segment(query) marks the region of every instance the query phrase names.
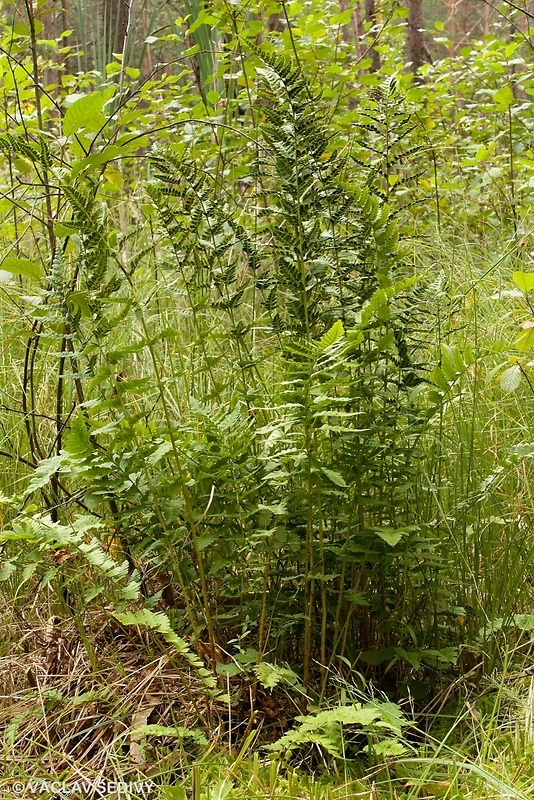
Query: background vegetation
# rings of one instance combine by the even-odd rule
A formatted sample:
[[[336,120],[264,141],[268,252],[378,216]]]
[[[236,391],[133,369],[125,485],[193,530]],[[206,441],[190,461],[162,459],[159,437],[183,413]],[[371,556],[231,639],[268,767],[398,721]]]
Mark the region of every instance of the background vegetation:
[[[534,184],[532,3],[398,1],[238,3],[15,1],[2,3],[0,62],[2,131],[0,135],[1,493],[1,790],[10,797],[14,780],[152,780],[155,797],[281,797],[450,798],[529,797],[532,784],[532,514],[532,260],[531,190]]]

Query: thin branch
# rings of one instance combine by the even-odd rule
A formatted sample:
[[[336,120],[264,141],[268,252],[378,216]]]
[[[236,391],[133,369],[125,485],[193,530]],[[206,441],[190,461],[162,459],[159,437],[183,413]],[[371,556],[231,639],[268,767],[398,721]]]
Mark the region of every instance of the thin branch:
[[[491,3],[490,0],[483,0],[484,3],[508,22],[514,30],[517,33],[521,36],[531,49],[534,49],[534,45],[529,36],[525,34],[513,20],[507,17],[505,13]],[[528,19],[534,20],[534,15],[506,0],[503,0],[511,6],[524,13]]]
[[[522,8],[515,3],[510,0],[501,0],[507,5],[519,11],[529,18],[533,20],[534,20],[534,14],[530,12],[525,8]]]
[[[10,453],[6,451],[0,449],[0,456],[8,458],[17,461],[26,465],[33,469],[37,468],[38,464],[24,457],[14,453]]]

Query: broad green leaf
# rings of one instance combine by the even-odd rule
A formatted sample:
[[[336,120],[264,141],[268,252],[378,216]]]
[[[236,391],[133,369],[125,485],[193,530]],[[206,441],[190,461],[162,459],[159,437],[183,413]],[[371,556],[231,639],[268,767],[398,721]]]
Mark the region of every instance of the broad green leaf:
[[[210,533],[199,536],[197,539],[197,545],[200,551],[204,550],[216,541],[217,541],[217,534],[211,533]]]
[[[88,603],[96,597],[100,595],[105,589],[105,586],[102,585],[98,586],[92,587],[84,591],[83,595],[86,603]]]
[[[106,74],[111,76],[117,74],[121,72],[122,68],[121,64],[115,61],[106,65]]]
[[[530,322],[523,325],[525,331],[518,337],[514,343],[514,347],[519,351],[524,352],[534,347],[534,323]]]
[[[75,226],[67,226],[60,222],[54,223],[54,232],[57,238],[61,238],[60,239],[72,236],[72,234],[76,232]]]
[[[217,663],[216,668],[217,674],[226,678],[230,678],[242,673],[244,671],[236,664],[232,662],[227,664]]]
[[[430,374],[430,379],[441,391],[446,392],[451,388],[449,382],[445,376],[443,370],[439,367],[435,367]]]
[[[397,649],[393,647],[388,648],[380,648],[363,652],[360,657],[364,663],[376,666],[389,661],[397,655]]]
[[[250,647],[252,648],[248,648],[243,652],[236,654],[235,659],[238,663],[243,664],[253,664],[257,662],[258,658],[258,651],[254,648]]]
[[[370,602],[365,592],[354,587],[344,593],[344,598],[349,602],[354,605],[363,606],[369,606]]]
[[[16,22],[12,27],[12,31],[13,35],[18,36],[28,36],[30,32],[28,26],[23,22]]]
[[[85,318],[89,318],[92,314],[90,305],[89,304],[89,293],[84,291],[75,291],[68,295],[67,299],[76,313],[81,313]]]
[[[500,111],[505,111],[513,104],[515,99],[512,90],[509,85],[505,85],[496,91],[494,95],[494,99]]]
[[[187,800],[188,796],[185,788],[181,786],[162,786],[158,788],[161,793],[161,797],[165,800]]]
[[[65,452],[72,456],[79,457],[83,457],[91,453],[93,448],[84,415],[80,411],[74,418],[71,423],[70,429],[64,440],[64,448]]]
[[[290,669],[267,662],[261,661],[254,669],[259,681],[264,688],[273,688],[280,683],[292,686],[300,682],[297,674]]]
[[[160,461],[165,455],[173,449],[173,446],[171,442],[166,440],[158,440],[158,446],[154,452],[150,454],[147,458],[147,463],[154,465]]]
[[[66,137],[70,136],[85,128],[96,130],[106,121],[102,111],[106,98],[104,94],[100,92],[92,92],[76,100],[68,107],[63,120],[63,132]]]
[[[422,651],[421,655],[424,660],[431,663],[436,661],[448,664],[456,664],[458,660],[458,649],[454,647],[446,647],[439,650],[433,649],[429,649]]]
[[[120,171],[108,165],[105,170],[104,175],[106,179],[115,189],[120,190],[124,187],[124,179]]]
[[[383,336],[378,340],[377,345],[378,349],[382,352],[390,351],[391,352],[395,352],[395,341],[393,332],[389,332]]]
[[[12,574],[16,571],[16,565],[11,562],[6,562],[0,570],[0,582],[8,580]]]
[[[81,171],[88,173],[94,169],[98,169],[102,164],[106,164],[115,159],[129,152],[129,148],[125,146],[109,145],[97,153],[94,153],[72,164],[71,173],[72,177],[77,176]]]
[[[421,656],[420,651],[408,651],[401,648],[396,648],[396,657],[406,660],[415,670],[419,669],[421,662]]]
[[[35,571],[39,563],[37,560],[25,565],[22,574],[22,582],[25,583],[31,578]]]
[[[522,46],[522,42],[513,42],[505,47],[505,56],[508,60],[509,59],[513,56],[517,49],[518,49]]]
[[[190,35],[196,31],[200,26],[205,25],[214,26],[218,24],[220,20],[219,17],[209,13],[206,9],[202,9],[199,13],[196,20],[193,22],[188,31],[188,35]],[[186,55],[185,51],[183,55]]]
[[[280,502],[282,503],[268,505],[264,504],[259,504],[258,507],[259,510],[264,510],[268,511],[274,515],[281,516],[287,513],[287,506],[285,502]]]
[[[226,778],[221,781],[215,784],[211,790],[210,795],[210,800],[224,800],[229,795],[232,790],[234,786],[233,782]]]
[[[532,443],[522,443],[512,447],[511,452],[514,455],[520,458],[525,458],[534,456],[534,442]]]
[[[353,11],[352,9],[347,9],[347,10],[334,15],[330,16],[328,21],[329,25],[333,26],[340,25],[346,25],[351,19]]]
[[[0,270],[4,271],[13,275],[26,277],[32,279],[39,280],[43,275],[40,265],[28,259],[15,257],[7,257],[0,265]]]
[[[399,756],[406,752],[406,747],[397,740],[393,739],[386,739],[371,746],[369,745],[363,748],[364,752],[371,750],[374,755],[387,756]]]
[[[518,271],[513,274],[512,278],[514,282],[518,287],[520,289],[525,292],[528,292],[534,288],[534,273],[530,273]]]
[[[500,385],[502,390],[508,393],[510,393],[516,390],[520,384],[521,380],[521,370],[520,366],[516,364],[506,370],[502,375],[500,381]]]

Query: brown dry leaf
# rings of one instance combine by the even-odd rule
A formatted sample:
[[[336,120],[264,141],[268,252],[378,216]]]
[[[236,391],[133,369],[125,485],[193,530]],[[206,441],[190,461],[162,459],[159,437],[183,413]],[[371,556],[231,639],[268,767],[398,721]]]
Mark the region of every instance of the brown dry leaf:
[[[138,766],[143,767],[146,765],[146,758],[144,742],[145,738],[145,734],[135,732],[140,728],[146,726],[153,710],[158,704],[159,701],[155,700],[147,705],[135,712],[132,717],[129,754],[132,762]]]
[[[37,688],[38,684],[33,671],[31,667],[28,667],[25,672],[25,674],[28,684],[31,688]]]
[[[223,655],[221,650],[218,645],[215,645],[213,651],[210,644],[197,639],[196,644],[199,655],[212,667],[213,665],[213,655],[215,658],[215,662],[220,664],[223,660]]]
[[[130,740],[129,754],[132,762],[138,766],[144,767],[146,764],[146,758],[144,744],[145,734],[136,733],[136,729],[144,726],[148,724],[148,719],[153,708],[144,708],[134,713],[132,717]]]
[[[52,557],[55,564],[58,566],[62,565],[65,562],[73,558],[73,556],[68,550],[64,549],[58,549],[53,552]]]

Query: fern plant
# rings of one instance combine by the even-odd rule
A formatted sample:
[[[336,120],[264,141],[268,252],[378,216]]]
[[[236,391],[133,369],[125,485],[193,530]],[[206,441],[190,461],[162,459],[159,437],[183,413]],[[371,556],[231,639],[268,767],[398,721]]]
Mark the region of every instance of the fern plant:
[[[361,652],[386,641],[393,632],[384,622],[398,604],[385,575],[397,561],[395,549],[401,542],[405,549],[419,537],[419,528],[406,512],[406,499],[417,464],[412,455],[425,412],[413,402],[419,377],[404,332],[403,318],[413,279],[407,277],[393,215],[379,190],[351,174],[348,156],[335,150],[315,98],[300,71],[274,57],[262,71],[262,100],[268,122],[264,129],[266,142],[273,152],[275,189],[268,205],[270,242],[267,249],[268,262],[260,280],[275,329],[281,334],[285,380],[281,386],[281,418],[277,420],[285,434],[277,442],[287,481],[289,525],[304,543],[296,567],[305,574],[302,583],[303,636],[302,647],[305,677],[308,681],[314,658],[324,666],[341,655],[354,659]]]
[[[259,652],[276,645],[281,656],[303,664],[305,685],[314,681],[315,662],[324,677],[333,658],[357,659],[363,650],[400,641],[410,612],[390,576],[393,570],[404,571],[406,583],[417,559],[407,556],[411,548],[424,548],[425,532],[410,516],[408,499],[417,471],[417,442],[427,413],[414,346],[404,333],[415,281],[405,266],[394,216],[378,189],[356,174],[348,153],[336,147],[319,100],[299,68],[278,57],[261,53],[257,107],[265,119],[256,167],[262,188],[255,196],[256,215],[249,212],[249,197],[221,200],[216,180],[172,150],[155,154],[156,184],[151,190],[168,244],[187,290],[191,336],[202,343],[201,364],[210,364],[219,345],[206,331],[225,324],[225,364],[238,359],[240,388],[211,380],[194,391],[234,408],[238,396],[248,408],[253,429],[248,453],[241,457],[257,485],[251,494],[246,490],[248,512],[238,511],[244,542],[262,542],[239,568],[260,591],[260,609],[247,616],[257,617]],[[210,504],[206,485],[204,525],[221,512],[229,527],[232,517],[228,477],[213,464],[201,474],[211,474],[216,500]],[[213,573],[215,595],[229,583]],[[207,540],[216,548],[217,535]]]

